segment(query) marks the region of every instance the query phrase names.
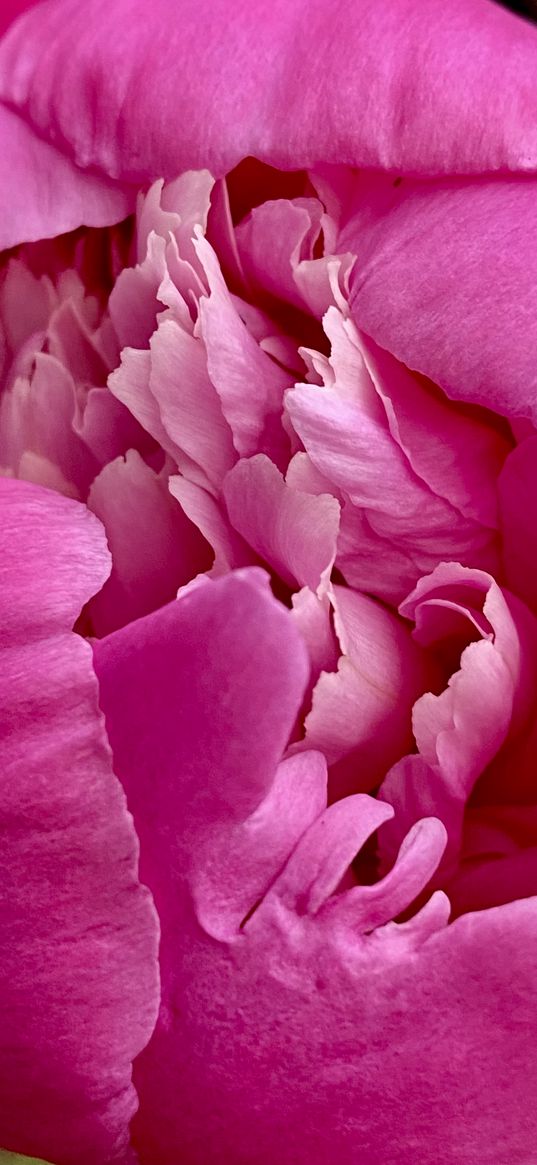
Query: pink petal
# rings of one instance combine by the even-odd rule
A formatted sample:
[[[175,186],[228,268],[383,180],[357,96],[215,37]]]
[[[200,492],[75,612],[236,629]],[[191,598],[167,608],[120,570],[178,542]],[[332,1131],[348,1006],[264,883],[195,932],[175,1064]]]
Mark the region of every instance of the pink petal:
[[[354,887],[336,896],[327,904],[326,915],[332,923],[337,920],[338,927],[344,923],[355,928],[360,925],[369,932],[375,927],[382,927],[413,903],[437,869],[446,843],[446,829],[436,817],[427,817],[420,820],[413,826],[402,843],[394,865],[386,876],[373,884]],[[376,800],[375,805],[379,806],[383,803]],[[384,824],[385,817],[378,824]]]
[[[346,501],[342,507],[336,564],[348,584],[355,589],[370,593],[396,608],[415,584],[417,568],[413,546],[397,543],[396,539],[381,538],[372,528],[364,511]],[[419,569],[433,570],[438,560],[438,553],[433,546],[428,554],[420,547]]]
[[[534,28],[487,0],[388,0],[381,6],[364,3],[327,5],[321,0],[299,0],[266,8],[260,1],[230,11],[228,0],[184,0],[179,11],[174,0],[158,0],[149,10],[144,0],[97,0],[81,9],[77,0],[57,0],[29,14],[7,37],[1,54],[2,96],[28,111],[37,128],[67,142],[79,164],[136,181],[175,176],[185,169],[207,166],[219,177],[244,157],[253,156],[283,169],[309,167],[320,161],[419,173],[472,173],[503,169],[531,170],[536,164],[536,140],[528,128],[534,124],[537,39]],[[319,70],[319,45],[324,68]]]
[[[341,567],[349,581],[374,591],[378,575],[384,576],[385,564],[374,564],[368,583],[365,568],[360,572],[362,548],[366,561],[375,557],[374,540],[378,537],[377,556],[389,554],[394,586],[387,592],[383,576],[379,580],[382,597],[400,593],[408,572],[408,563],[414,563],[414,578],[446,557],[495,566],[494,531],[475,518],[476,513],[494,522],[493,466],[499,467],[502,446],[494,433],[482,435],[477,425],[465,434],[463,421],[445,420],[443,404],[429,401],[409,373],[385,353],[367,349],[352,322],[332,306],[322,321],[332,347],[330,359],[311,351],[305,353],[322,382],[298,384],[286,394],[284,407],[314,466],[352,506],[342,520]],[[424,415],[439,431],[431,438],[419,418],[422,403]],[[360,511],[353,521],[352,508]],[[436,456],[427,449],[428,440]]]
[[[122,350],[120,366],[111,373],[108,379],[108,386],[112,394],[119,400],[146,431],[176,461],[178,453],[173,441],[167,433],[162,420],[158,404],[151,390],[150,380],[151,376],[151,352],[145,349],[140,350],[128,347]]]
[[[228,474],[223,484],[223,492],[229,517],[233,527],[268,565],[292,588],[307,586],[314,592],[327,584],[335,557],[339,520],[339,505],[335,498],[325,494],[316,497],[298,490],[287,484],[279,471],[265,455],[261,454],[248,460],[242,459]],[[315,528],[315,540],[311,538],[311,530]]]
[[[366,796],[342,801],[323,814],[319,762],[297,757],[273,779],[278,755],[294,718],[306,675],[305,660],[285,612],[252,577],[238,576],[192,591],[186,598],[95,645],[102,699],[118,765],[140,830],[144,868],[157,896],[163,927],[164,996],[157,1032],[135,1069],[142,1100],[134,1137],[143,1162],[200,1164],[240,1159],[287,1165],[309,1162],[352,1164],[373,1145],[380,1165],[396,1150],[399,1161],[414,1162],[417,1126],[424,1165],[435,1165],[448,1139],[461,1146],[461,1165],[473,1140],[488,1137],[522,1165],[528,1137],[510,1117],[512,1106],[526,1099],[533,1042],[523,1020],[529,1013],[535,965],[532,946],[533,906],[514,907],[445,929],[445,902],[441,895],[407,926],[389,926],[368,938],[371,911],[381,910],[378,898],[355,930],[331,898],[356,850],[392,810]],[[441,851],[442,835],[428,830],[415,833],[401,858],[402,882],[382,886],[384,915],[418,890]],[[241,927],[245,886],[264,900]],[[500,1054],[508,1057],[495,1105],[488,1098]],[[466,1072],[445,1078],[455,1047],[463,1050]],[[301,825],[296,817],[297,799],[306,794],[310,810]],[[289,860],[281,870],[284,847],[296,843]],[[461,1088],[467,1114],[461,1139]],[[147,695],[148,667],[156,683]],[[154,812],[146,813],[148,787]],[[513,1034],[513,1006],[519,1019]]]
[[[312,258],[314,244],[320,230],[321,217],[323,210],[321,203],[314,199],[299,198],[294,200],[279,199],[267,202],[253,209],[251,213],[236,229],[236,236],[241,265],[249,286],[254,293],[269,295],[289,303],[302,310],[305,306],[303,298],[295,282],[294,276],[301,261]]]
[[[189,305],[193,294],[195,302],[206,289],[202,280],[203,271],[194,249],[194,228],[199,225],[205,231],[214,181],[208,171],[185,172],[166,186],[161,179],[152,185],[146,195],[139,194],[137,203],[136,236],[137,265],[121,271],[111,292],[109,304],[111,317],[121,346],[146,347],[157,323],[157,314],[165,304],[174,310],[172,315],[192,331],[192,322]]]
[[[273,783],[266,796],[250,816],[233,830],[224,832],[220,839],[211,840],[206,867],[198,861],[192,888],[198,919],[206,932],[219,940],[232,939],[254,903],[263,896],[287,861],[289,855],[312,824],[319,818],[326,807],[326,764],[321,754],[308,752],[289,757],[278,766]]]
[[[534,1010],[537,935],[535,900],[463,918],[446,928],[445,900],[441,897],[405,927],[391,924],[366,936],[348,920],[305,914],[300,897],[311,894],[311,881],[294,869],[294,899],[274,893],[229,944],[216,943],[194,926],[184,937],[170,1022],[169,1046],[175,1035],[174,1090],[169,1109],[161,1100],[162,1070],[155,1055],[146,1076],[142,1109],[135,1125],[143,1164],[158,1160],[171,1165],[179,1149],[184,1165],[216,1165],[225,1160],[255,1161],[257,1165],[356,1165],[357,1160],[379,1165],[393,1160],[404,1165],[435,1165],[449,1154],[452,1165],[502,1161],[523,1165],[531,1158],[537,1126],[532,1105],[535,1056],[531,1022]],[[330,852],[316,831],[317,869]],[[334,845],[336,826],[326,838]]]
[[[29,8],[32,7],[35,0],[4,0],[0,17],[0,35],[3,35],[8,26],[19,16]]]
[[[74,430],[76,403],[76,389],[72,377],[59,361],[47,353],[39,352],[35,355],[33,372],[30,378],[22,376],[17,377],[11,387],[4,390],[0,397],[0,463],[4,473],[8,470],[15,476],[28,476],[28,453],[38,457],[42,473],[45,464],[57,470],[56,489],[63,482],[62,492],[74,497],[85,497],[90,483],[98,469],[98,462]]]
[[[134,417],[111,393],[108,387],[90,387],[80,414],[76,417],[73,426],[76,433],[102,466],[134,447],[147,454],[154,452],[154,446]]]
[[[304,746],[322,751],[330,764],[335,766],[331,775],[331,796],[341,796],[344,792],[373,789],[391,764],[409,749],[412,740],[411,713],[414,702],[428,685],[429,677],[426,661],[401,620],[368,597],[343,587],[333,587],[333,598],[336,630],[342,653],[336,672],[322,672],[313,694],[312,710],[306,718]]]
[[[196,825],[188,824],[188,845],[219,822],[241,820],[256,808],[267,791],[291,729],[307,677],[307,654],[289,613],[271,597],[266,576],[260,570],[242,571],[199,589],[94,645],[96,666],[118,771],[126,773],[135,817],[142,786],[158,769],[160,780],[174,789],[178,770],[191,784],[198,802]],[[142,754],[130,734],[131,723],[145,724],[147,749],[159,740],[158,751]],[[179,845],[182,811],[180,801],[176,807]],[[145,676],[153,676],[152,696],[148,698]],[[226,773],[236,790],[226,789]],[[185,756],[178,769],[178,750]]]
[[[101,1165],[127,1159],[130,1121],[137,1102],[131,1082],[131,1062],[151,1035],[159,999],[156,964],[158,928],[148,893],[137,881],[137,839],[115,774],[99,706],[90,647],[70,630],[82,606],[103,583],[110,569],[102,528],[84,507],[35,487],[1,479],[4,611],[2,677],[4,715],[2,880],[6,897],[2,914],[2,980],[3,1020],[0,1041],[0,1138],[4,1145],[68,1165]]]
[[[302,771],[274,770],[305,679],[304,658],[299,661],[286,613],[249,581],[236,576],[194,591],[183,600],[95,646],[103,701],[117,761],[140,829],[146,874],[158,897],[163,926],[164,995],[157,1032],[135,1068],[142,1106],[135,1123],[135,1141],[143,1164],[221,1165],[221,1161],[255,1161],[260,1165],[355,1165],[357,1158],[380,1165],[392,1159],[414,1165],[418,1142],[420,1165],[436,1165],[449,1151],[453,1165],[490,1158],[526,1165],[537,1128],[534,1117],[518,1121],[519,1109],[532,1113],[534,1043],[531,1023],[537,966],[537,924],[534,900],[460,919],[446,930],[447,902],[440,893],[407,925],[389,924],[369,934],[376,918],[392,918],[432,874],[445,838],[438,822],[423,823],[409,838],[395,873],[375,887],[357,888],[331,898],[357,849],[391,814],[390,807],[363,795],[341,801],[322,814],[320,771],[304,756]],[[295,831],[296,798],[309,789],[308,829]],[[285,830],[296,845],[281,869]],[[263,899],[245,911],[244,886]],[[146,678],[148,665],[157,681],[148,701]],[[149,787],[153,813],[145,812]]]
[[[403,180],[392,208],[378,210],[378,191],[345,228],[338,246],[358,252],[351,298],[352,315],[358,326],[397,358],[435,381],[453,398],[478,403],[510,417],[534,416],[534,340],[528,310],[535,281],[535,266],[530,242],[537,227],[536,197],[532,180],[419,183]]]
[[[327,594],[320,598],[306,587],[291,596],[293,618],[307,647],[310,659],[310,684],[306,694],[308,709],[311,702],[311,695],[321,673],[335,671],[337,667],[339,656],[339,645],[332,625],[330,604]]]
[[[209,546],[169,492],[166,479],[149,468],[135,450],[129,450],[125,458],[119,458],[109,463],[95,479],[89,492],[88,505],[103,523],[112,557],[112,573],[100,593],[94,597],[88,608],[94,633],[100,637],[154,610],[175,598],[178,588],[209,565],[211,556]]]
[[[199,225],[205,233],[211,201],[211,193],[214,186],[214,179],[207,169],[183,172],[165,187],[160,180],[146,196],[142,203],[142,208],[138,223],[138,244],[140,261],[145,255],[148,235],[152,230],[168,241],[170,232],[174,235],[182,259],[191,264],[195,271],[200,269],[194,246],[194,228]]]
[[[256,556],[230,524],[221,504],[205,489],[196,482],[179,475],[173,475],[169,481],[169,488],[171,493],[179,502],[184,512],[214,550],[214,560],[210,573],[215,578],[235,568],[252,565],[257,562]]]
[[[207,371],[207,353],[202,340],[187,332],[172,319],[162,321],[150,340],[151,368],[149,383],[150,391],[157,402],[162,422],[174,446],[198,466],[210,488],[219,487],[225,474],[235,462],[237,455],[234,448],[231,429],[224,417],[221,402]]]
[[[109,297],[109,313],[121,347],[142,349],[146,347],[156,325],[156,314],[163,307],[158,298],[158,292],[166,273],[166,250],[165,241],[160,237],[153,234],[148,240],[147,251],[143,261],[134,267],[127,267],[120,272]]]
[[[246,457],[260,451],[265,452],[278,463],[288,452],[288,442],[280,422],[283,405],[283,393],[290,383],[290,378],[258,345],[241,320],[224,281],[216,255],[207,240],[198,235],[196,250],[206,274],[210,295],[201,299],[199,306],[199,327],[207,352],[207,367],[210,378],[220,399],[223,414],[230,427],[237,452]]]
[[[438,496],[447,499],[464,516],[492,529],[497,525],[496,480],[510,448],[508,440],[486,421],[486,414],[481,418],[457,408],[440,393],[410,373],[407,368],[372,342],[362,338],[360,347],[366,367],[385,406],[390,431],[395,441],[405,452],[414,471]]]
[[[182,888],[186,868],[198,871],[201,887],[214,872],[217,890],[221,857],[212,868],[209,854],[224,855],[226,837],[231,851],[223,869],[232,870],[235,850],[238,856],[244,821],[259,809],[259,825],[263,817],[261,803],[271,788],[274,775],[298,710],[308,673],[306,653],[290,615],[270,595],[265,579],[257,572],[240,573],[193,590],[177,602],[95,644],[95,659],[116,768],[125,782],[129,804],[140,829],[143,871],[154,887],[163,928],[162,966],[169,968],[171,929],[188,927]],[[260,872],[245,875],[267,881],[267,857],[257,843],[257,825],[251,827],[250,858]],[[167,1015],[171,1000],[165,993],[157,1048],[166,1039]],[[281,845],[274,837],[270,845],[274,875],[282,862]],[[306,762],[296,760],[288,770],[298,782]],[[278,827],[291,845],[291,821]],[[165,810],[157,838],[153,831],[161,807]],[[146,815],[149,781],[154,814]],[[321,759],[313,759],[314,766],[323,787]],[[293,783],[286,779],[289,795],[294,800]],[[174,1089],[173,1072],[164,1087]],[[268,816],[279,811],[277,798]],[[302,828],[294,813],[294,832]],[[242,903],[239,913],[246,912],[250,903]],[[164,882],[158,869],[167,871]],[[168,1061],[173,1046],[164,1053]],[[187,802],[193,813],[184,813]]]
[[[2,209],[0,220],[0,249],[6,249],[24,242],[54,237],[83,225],[102,226],[117,222],[129,215],[133,205],[133,193],[129,188],[79,168],[55,147],[33,132],[28,123],[4,105],[0,103],[0,138],[2,153],[2,166],[0,184],[0,201]]]
[[[395,821],[383,833],[384,854],[393,854],[409,826],[425,814],[433,813],[444,821],[449,833],[448,857],[452,861],[458,856],[465,806],[479,776],[483,774],[509,737],[517,737],[534,711],[536,695],[535,649],[536,627],[534,619],[518,600],[503,593],[495,582],[483,572],[469,570],[457,564],[444,564],[422,581],[400,610],[416,623],[415,637],[425,646],[452,654],[462,649],[459,666],[439,695],[427,693],[418,700],[413,710],[413,728],[419,755],[406,757],[386,776],[380,794],[397,809]]]

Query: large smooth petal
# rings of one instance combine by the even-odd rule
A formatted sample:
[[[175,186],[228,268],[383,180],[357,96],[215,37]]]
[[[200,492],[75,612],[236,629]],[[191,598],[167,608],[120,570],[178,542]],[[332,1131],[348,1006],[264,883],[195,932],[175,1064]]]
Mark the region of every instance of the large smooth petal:
[[[287,884],[277,888],[231,945],[215,944],[194,930],[177,973],[181,1008],[177,1015],[176,1088],[183,1102],[174,1119],[184,1165],[216,1165],[223,1160],[255,1161],[257,1165],[319,1165],[400,1162],[404,1165],[436,1165],[440,1159],[454,1165],[495,1165],[502,1160],[525,1165],[532,1154],[536,1127],[531,1103],[535,1054],[531,1036],[537,939],[535,900],[461,919],[446,929],[442,899],[432,903],[436,914],[415,922],[409,931],[391,924],[363,938],[348,912],[343,925],[333,918],[333,929],[303,911],[310,880],[295,864],[293,898]],[[174,1161],[170,1125],[150,1128],[150,1105],[136,1120],[143,1163],[158,1159],[169,1165]],[[310,864],[319,867],[341,834],[326,821],[311,839]],[[158,1077],[148,1095],[149,1103],[157,1093]]]
[[[0,16],[0,35],[3,35],[5,31],[12,22],[30,8],[37,0],[4,0]]]
[[[0,483],[1,502],[3,645],[1,676],[3,714],[1,815],[3,840],[0,862],[4,898],[1,919],[0,1144],[66,1165],[100,1165],[128,1160],[129,1123],[137,1103],[131,1080],[131,1062],[151,1036],[159,999],[156,959],[158,927],[148,893],[137,881],[138,842],[119,782],[113,772],[89,645],[70,631],[81,607],[104,582],[110,567],[102,527],[82,505],[31,485],[3,479]]]
[[[117,770],[124,782],[129,803],[140,830],[142,871],[155,893],[162,925],[163,1003],[155,1047],[165,1078],[159,1073],[163,1105],[177,1111],[173,1072],[166,1072],[175,1047],[168,1039],[170,1010],[176,1005],[165,985],[173,986],[177,939],[188,928],[193,904],[185,890],[185,878],[192,876],[193,895],[211,928],[224,928],[235,918],[235,927],[278,872],[295,840],[326,802],[323,758],[293,758],[279,775],[280,793],[272,783],[296,717],[309,673],[307,654],[290,614],[270,596],[267,579],[258,571],[248,571],[196,588],[171,605],[93,645],[101,696]],[[176,1136],[166,1152],[178,1152]],[[144,1081],[146,1068],[140,1061],[139,1074]],[[254,901],[243,898],[248,885]],[[244,868],[244,884],[237,874]]]
[[[146,782],[153,780],[160,786],[154,812],[164,796],[168,797],[168,845],[191,848],[213,830],[241,820],[258,807],[269,786],[295,720],[309,672],[307,653],[289,612],[271,597],[266,574],[255,569],[236,573],[193,590],[174,603],[94,644],[95,662],[116,768],[124,781],[133,815],[144,815]],[[186,781],[196,804],[194,817],[184,822],[182,784]],[[155,855],[161,875],[166,866],[161,854],[144,851],[142,837],[142,862],[150,868]]]
[[[344,229],[339,244],[344,249],[356,250],[359,257],[353,273],[351,308],[357,326],[410,367],[428,376],[454,398],[480,404],[509,417],[535,417],[535,328],[532,303],[537,272],[533,240],[537,226],[536,183],[529,177],[520,180],[423,183],[403,181],[385,209],[376,184],[357,206],[356,213]]]
[[[162,922],[163,1003],[155,1037],[135,1068],[142,1103],[133,1133],[142,1161],[196,1165],[241,1159],[260,1163],[355,1162],[357,1155],[381,1165],[397,1150],[397,1160],[414,1161],[417,1136],[425,1165],[438,1161],[440,1145],[449,1144],[452,1162],[466,1162],[471,1144],[502,1146],[514,1162],[523,1162],[529,1135],[510,1120],[511,1108],[526,1097],[533,1043],[522,1021],[531,1012],[528,991],[534,973],[533,904],[485,917],[479,926],[467,919],[445,932],[446,902],[441,894],[413,922],[368,933],[376,918],[389,918],[415,896],[439,859],[444,839],[439,823],[424,823],[408,840],[397,870],[374,894],[368,885],[332,898],[357,850],[393,811],[363,794],[325,809],[323,772],[318,756],[300,755],[275,769],[307,675],[306,662],[285,610],[274,602],[253,574],[239,574],[194,590],[167,608],[95,645],[102,700],[114,751],[141,834],[142,861],[157,898]],[[501,1087],[501,1117],[488,1095],[503,1049],[512,1053]],[[445,1074],[455,1047],[461,1049],[469,1072]],[[520,1018],[513,1050],[512,1016],[504,1006],[508,995]],[[469,1117],[460,1138],[461,1088]],[[147,663],[155,680],[148,694]]]
[[[0,55],[3,97],[27,111],[34,124],[70,149],[80,166],[96,166],[112,176],[145,181],[160,176],[173,178],[184,169],[207,166],[218,177],[250,154],[281,168],[309,167],[321,161],[420,173],[473,173],[500,169],[529,170],[537,162],[535,73],[537,66],[537,36],[533,28],[489,0],[389,0],[380,5],[342,0],[327,6],[324,0],[278,0],[268,8],[261,1],[221,0],[159,0],[148,8],[144,0],[95,0],[81,8],[77,0],[52,0],[20,22],[8,35]]]
[[[56,148],[37,135],[21,117],[0,102],[0,138],[2,157],[0,180],[0,249],[7,249],[20,243],[54,237],[83,225],[94,227],[111,225],[125,218],[133,209],[134,193],[131,189],[95,174],[86,173]]]
[[[532,1099],[535,1052],[532,1027],[537,963],[537,918],[534,900],[462,918],[446,929],[449,905],[440,893],[408,924],[377,925],[406,907],[430,877],[441,854],[445,834],[437,821],[421,822],[408,838],[394,872],[376,886],[356,887],[334,896],[356,851],[391,815],[391,808],[361,794],[323,809],[323,781],[318,758],[293,758],[271,778],[306,673],[297,656],[286,613],[240,574],[195,590],[176,604],[95,646],[102,697],[118,763],[142,837],[143,862],[161,909],[164,998],[156,1034],[135,1068],[142,1105],[132,1129],[142,1165],[221,1165],[222,1161],[254,1162],[258,1165],[339,1165],[403,1163],[466,1165],[497,1165],[498,1159],[526,1165],[537,1131]],[[157,678],[149,702],[142,661],[135,650],[142,636]],[[302,835],[293,813],[307,787],[309,810]],[[253,898],[241,921],[246,886]],[[296,843],[283,866],[281,848]]]

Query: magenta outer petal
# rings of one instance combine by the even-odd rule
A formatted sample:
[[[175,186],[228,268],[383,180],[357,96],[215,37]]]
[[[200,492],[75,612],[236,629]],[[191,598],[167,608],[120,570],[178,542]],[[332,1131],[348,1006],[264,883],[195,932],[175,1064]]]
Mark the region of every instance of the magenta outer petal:
[[[141,838],[143,875],[154,890],[162,923],[163,998],[156,1033],[134,1069],[142,1104],[132,1129],[142,1165],[335,1165],[417,1165],[528,1165],[537,1135],[537,1118],[533,1102],[535,1059],[533,1024],[537,970],[537,917],[535,900],[463,917],[447,930],[445,897],[436,896],[418,919],[367,933],[374,921],[402,908],[437,861],[444,840],[437,821],[415,831],[400,859],[400,874],[387,879],[374,896],[355,888],[328,902],[356,849],[390,812],[366,795],[343,799],[323,813],[323,776],[318,754],[300,756],[275,770],[307,676],[306,660],[284,609],[273,601],[255,569],[195,588],[177,602],[95,644],[95,658],[109,734]],[[301,825],[296,819],[293,780],[311,805]],[[282,845],[296,843],[284,870]],[[244,886],[251,892],[250,917],[245,919]]]
[[[2,97],[25,110],[33,124],[73,153],[80,166],[94,166],[115,177],[142,181],[161,176],[172,178],[184,169],[207,166],[218,177],[249,154],[282,168],[304,168],[323,161],[425,174],[534,169],[537,162],[536,112],[537,32],[490,0],[356,0],[292,0],[234,0],[111,0],[52,0],[21,21],[6,39],[0,59]]]
[[[357,325],[406,364],[433,379],[452,397],[479,403],[511,417],[523,416],[536,418],[535,318],[532,309],[537,272],[537,257],[532,243],[537,227],[537,187],[533,178],[501,181],[402,182],[393,205],[383,213],[381,198],[361,207],[344,229],[340,245],[357,250],[358,258],[351,291],[351,310]]]
[[[0,882],[2,886],[0,985],[2,1020],[0,1030],[0,1145],[65,1165],[123,1165],[129,1160],[129,1123],[137,1104],[131,1080],[131,1062],[151,1036],[159,1000],[157,961],[158,924],[148,891],[137,880],[137,837],[119,784],[113,772],[89,645],[70,631],[83,603],[101,586],[109,570],[109,558],[100,524],[82,505],[27,483],[0,479],[1,592],[2,597],[0,817],[1,821]]]
[[[130,807],[141,829],[142,864],[163,869],[161,849],[153,856],[144,847],[145,832],[151,837],[152,823],[145,820],[147,788],[154,783],[157,815],[166,800],[166,828],[171,830],[169,845],[193,849],[213,829],[241,821],[257,808],[270,787],[298,711],[309,672],[307,654],[291,615],[271,597],[266,574],[255,567],[193,589],[181,599],[94,644],[94,658],[116,769],[125,785]],[[174,862],[165,875],[170,891],[181,872]],[[194,814],[184,817],[186,789],[195,802]]]
[[[3,0],[2,7],[0,13],[0,35],[3,35],[11,23],[15,21],[17,17],[21,15],[29,9],[34,6],[35,0],[7,0]]]
[[[53,237],[83,225],[102,226],[121,221],[134,207],[134,191],[99,175],[85,173],[56,148],[40,138],[22,118],[0,103],[0,147],[2,158],[0,173],[0,249],[9,248],[19,243]]]

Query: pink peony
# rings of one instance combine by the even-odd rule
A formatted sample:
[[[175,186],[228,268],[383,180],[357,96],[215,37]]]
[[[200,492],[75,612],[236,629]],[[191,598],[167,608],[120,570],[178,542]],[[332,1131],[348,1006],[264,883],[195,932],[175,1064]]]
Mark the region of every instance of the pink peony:
[[[535,782],[537,679],[537,586],[534,274],[537,30],[489,0],[390,0],[380,5],[172,0],[48,0],[17,20],[0,45],[0,132],[4,153],[0,231],[0,587],[5,592],[2,641],[2,1030],[0,1034],[0,1145],[67,1165],[532,1165],[537,1139],[534,1098],[537,946],[537,793]]]

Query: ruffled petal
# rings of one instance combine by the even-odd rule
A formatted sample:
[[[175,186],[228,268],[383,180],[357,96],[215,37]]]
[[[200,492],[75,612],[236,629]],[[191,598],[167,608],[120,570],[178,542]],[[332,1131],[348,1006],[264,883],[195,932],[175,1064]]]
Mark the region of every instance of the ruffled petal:
[[[265,452],[277,463],[283,458],[288,459],[289,443],[280,423],[284,390],[291,384],[290,376],[265,353],[244,324],[225,284],[217,257],[207,240],[198,234],[195,246],[198,257],[203,266],[210,291],[209,296],[202,296],[199,305],[199,332],[205,344],[208,374],[221,402],[222,412],[231,430],[235,448],[240,455],[247,457],[259,451]]]
[[[315,469],[330,483],[330,490],[343,500],[339,553],[336,563],[351,584],[388,599],[403,597],[406,584],[446,558],[492,569],[497,565],[495,477],[510,446],[494,429],[449,407],[388,353],[361,337],[352,321],[332,305],[322,321],[332,347],[329,359],[314,350],[303,350],[315,382],[299,384],[285,394],[285,407]]]
[[[89,645],[70,631],[81,607],[103,583],[110,569],[102,528],[84,507],[31,485],[0,479],[1,496],[3,647],[1,674],[4,729],[2,736],[2,883],[5,896],[1,919],[3,1021],[0,1039],[0,1143],[66,1165],[97,1165],[128,1160],[129,1123],[137,1103],[131,1080],[131,1062],[150,1037],[158,1007],[157,945],[158,927],[149,895],[137,879],[137,838],[116,776],[103,724]]]
[[[399,618],[369,597],[336,585],[332,592],[336,629],[342,653],[335,671],[321,673],[313,693],[312,707],[306,719],[303,747],[321,750],[332,766],[330,796],[341,796],[346,792],[367,791],[375,787],[391,765],[412,745],[411,713],[414,702],[430,684],[426,657],[412,640],[409,630]]]
[[[152,611],[175,598],[179,587],[211,564],[210,547],[168,490],[166,478],[152,470],[135,450],[129,450],[125,458],[118,458],[105,466],[93,483],[88,496],[88,507],[103,521],[112,558],[112,571],[102,590],[93,598],[88,608],[94,634],[102,637],[128,622]]]
[[[477,781],[504,746],[527,728],[535,708],[537,623],[521,602],[503,591],[489,575],[454,564],[443,564],[421,582],[401,607],[401,613],[415,621],[414,635],[420,643],[434,651],[452,673],[440,695],[427,692],[419,698],[413,710],[413,729],[418,751],[397,763],[381,785],[381,796],[396,808],[396,817],[384,832],[382,844],[385,859],[392,859],[407,829],[424,815],[433,813],[445,823],[450,838],[446,856],[452,863],[459,855],[465,806]],[[504,800],[509,798],[511,779],[508,771],[505,777]],[[513,785],[517,785],[517,773],[513,772]],[[483,788],[493,790],[488,781]]]
[[[178,461],[184,453],[198,468],[198,474],[204,475],[210,488],[219,488],[225,474],[235,462],[237,455],[233,445],[231,429],[225,419],[219,397],[207,373],[207,354],[202,340],[188,333],[173,320],[164,320],[150,340],[151,357],[150,390],[158,405],[161,419],[167,433],[179,452]]]
[[[335,558],[339,523],[339,504],[335,498],[327,494],[315,496],[301,491],[286,483],[279,471],[265,455],[260,454],[255,457],[241,460],[227,476],[223,484],[223,492],[229,517],[233,526],[265,562],[291,587],[307,587],[314,592],[327,587],[330,574]],[[315,539],[310,538],[315,528]]]

